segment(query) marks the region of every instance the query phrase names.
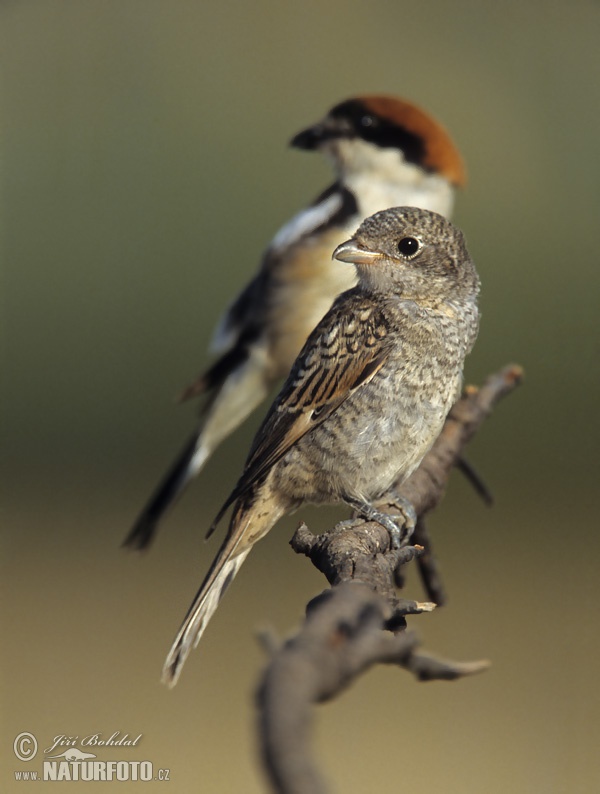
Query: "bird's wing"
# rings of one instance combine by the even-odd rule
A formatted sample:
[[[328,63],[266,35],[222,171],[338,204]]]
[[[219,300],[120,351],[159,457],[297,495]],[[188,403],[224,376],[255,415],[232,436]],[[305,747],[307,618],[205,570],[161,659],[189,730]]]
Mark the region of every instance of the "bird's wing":
[[[337,181],[319,195],[310,206],[298,213],[278,231],[264,254],[259,271],[228,307],[217,324],[211,342],[211,351],[220,355],[213,365],[194,380],[181,394],[180,401],[185,401],[200,394],[217,390],[231,373],[247,359],[250,348],[261,338],[267,319],[273,294],[272,281],[280,269],[280,265],[305,238],[324,232],[331,227],[342,226],[359,211],[353,194]]]
[[[388,359],[391,346],[385,316],[373,301],[355,289],[341,295],[308,339],[278,397],[272,406],[256,436],[240,480],[211,527],[209,534],[213,531],[228,506],[249,489],[302,437],[324,421],[357,389],[369,381]]]
[[[210,345],[210,351],[219,354],[224,354],[244,341],[247,336],[252,336],[253,326],[261,326],[262,314],[259,309],[264,301],[264,296],[268,288],[268,274],[265,267],[266,253],[259,270],[254,277],[228,306],[221,317],[214,331]]]
[[[245,340],[251,329],[257,322],[257,310],[267,301],[269,289],[269,279],[272,273],[278,270],[278,263],[287,257],[291,251],[306,238],[325,231],[332,226],[341,226],[359,211],[353,193],[337,182],[324,191],[306,208],[299,212],[278,231],[264,254],[259,271],[225,311],[215,330],[211,343],[211,351],[223,354]]]
[[[220,354],[216,361],[183,390],[179,398],[181,402],[185,401],[204,393],[217,392],[231,373],[244,364],[248,357],[250,349],[262,335],[267,308],[266,297],[269,292],[269,274],[263,267],[228,308],[216,327],[211,344],[211,350]]]

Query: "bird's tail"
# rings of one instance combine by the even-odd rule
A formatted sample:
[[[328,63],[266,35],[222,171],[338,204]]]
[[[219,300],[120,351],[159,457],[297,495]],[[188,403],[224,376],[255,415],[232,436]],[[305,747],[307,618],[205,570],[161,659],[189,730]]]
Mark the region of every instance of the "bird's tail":
[[[195,433],[187,442],[155,490],[151,498],[137,519],[122,545],[128,548],[141,551],[149,547],[153,540],[157,530],[158,523],[169,507],[173,505],[188,484],[202,469],[212,450],[203,440],[203,433]]]
[[[252,508],[254,501],[249,505],[239,501],[235,507],[228,533],[192,604],[172,645],[163,668],[162,681],[171,688],[176,684],[184,664],[192,648],[196,647],[208,623],[218,606],[226,590],[236,575],[255,542],[265,535],[284,511],[274,504],[272,509],[261,509],[260,513],[256,513]]]
[[[191,480],[198,475],[214,450],[226,437],[238,427],[266,396],[268,387],[264,373],[265,369],[261,351],[253,352],[242,362],[237,362],[238,368],[230,372],[211,397],[202,428],[189,439],[172,465],[155,490],[150,500],[139,516],[122,545],[135,550],[144,550],[150,546],[156,534],[159,522],[166,511],[172,506]]]

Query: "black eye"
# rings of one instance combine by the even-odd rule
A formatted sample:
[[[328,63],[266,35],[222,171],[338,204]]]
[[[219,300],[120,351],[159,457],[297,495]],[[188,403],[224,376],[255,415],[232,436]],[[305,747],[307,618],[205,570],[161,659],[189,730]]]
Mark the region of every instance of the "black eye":
[[[376,118],[370,115],[364,115],[361,119],[361,125],[364,127],[371,127],[376,126],[377,122]]]
[[[409,258],[413,257],[419,251],[420,247],[420,241],[413,237],[404,237],[399,241],[398,246],[398,250],[404,257]]]

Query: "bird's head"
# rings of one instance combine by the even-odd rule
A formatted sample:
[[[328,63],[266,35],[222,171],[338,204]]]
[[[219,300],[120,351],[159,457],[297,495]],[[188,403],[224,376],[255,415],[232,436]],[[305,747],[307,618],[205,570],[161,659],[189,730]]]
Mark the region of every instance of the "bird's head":
[[[322,120],[298,133],[290,142],[293,147],[308,150],[321,150],[332,160],[334,167],[342,177],[350,171],[366,171],[373,170],[392,172],[403,166],[397,178],[418,180],[436,174],[454,187],[463,186],[466,180],[465,168],[461,155],[444,127],[419,107],[403,99],[384,95],[365,95],[348,99],[334,106]]]
[[[462,232],[443,216],[433,212],[412,207],[398,207],[379,212],[364,220],[352,238],[338,246],[332,255],[335,259],[356,265],[360,285],[369,291],[398,295],[425,305],[435,306],[442,303],[475,300],[480,287],[477,272],[468,252]]]

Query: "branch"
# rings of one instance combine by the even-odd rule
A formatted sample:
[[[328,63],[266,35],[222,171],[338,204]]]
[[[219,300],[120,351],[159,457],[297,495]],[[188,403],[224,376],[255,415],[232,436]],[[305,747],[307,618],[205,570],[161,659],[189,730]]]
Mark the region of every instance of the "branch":
[[[452,468],[461,461],[464,449],[500,399],[513,391],[523,378],[522,370],[513,364],[490,377],[481,388],[467,387],[447,418],[443,431],[417,471],[395,490],[412,503],[419,518],[412,545],[392,550],[388,532],[377,523],[364,521],[350,528],[338,524],[329,532],[315,537],[304,523],[299,526],[290,543],[296,552],[307,555],[333,586],[308,604],[306,619],[297,634],[273,651],[258,692],[259,730],[262,757],[274,791],[284,794],[319,794],[327,789],[308,752],[312,705],[333,698],[375,663],[396,665],[412,673],[419,681],[438,679],[451,680],[485,670],[489,661],[458,663],[417,652],[418,641],[412,632],[405,631],[405,616],[433,610],[435,603],[400,599],[395,588],[402,585],[402,567],[414,559],[420,565],[429,596],[443,594],[436,565],[431,553],[423,516],[440,503]],[[393,513],[393,499],[388,504]]]
[[[407,670],[421,681],[440,679],[450,680],[483,671],[490,665],[487,661],[460,663],[444,661],[416,652],[418,642],[415,633],[404,631],[394,634],[383,629],[388,608],[385,600],[364,584],[353,582],[344,582],[321,595],[310,604],[305,622],[300,632],[284,644],[272,657],[258,694],[259,721],[263,759],[275,791],[287,794],[321,794],[326,788],[311,758],[309,747],[312,705],[326,701],[337,695],[375,663],[394,664]]]

